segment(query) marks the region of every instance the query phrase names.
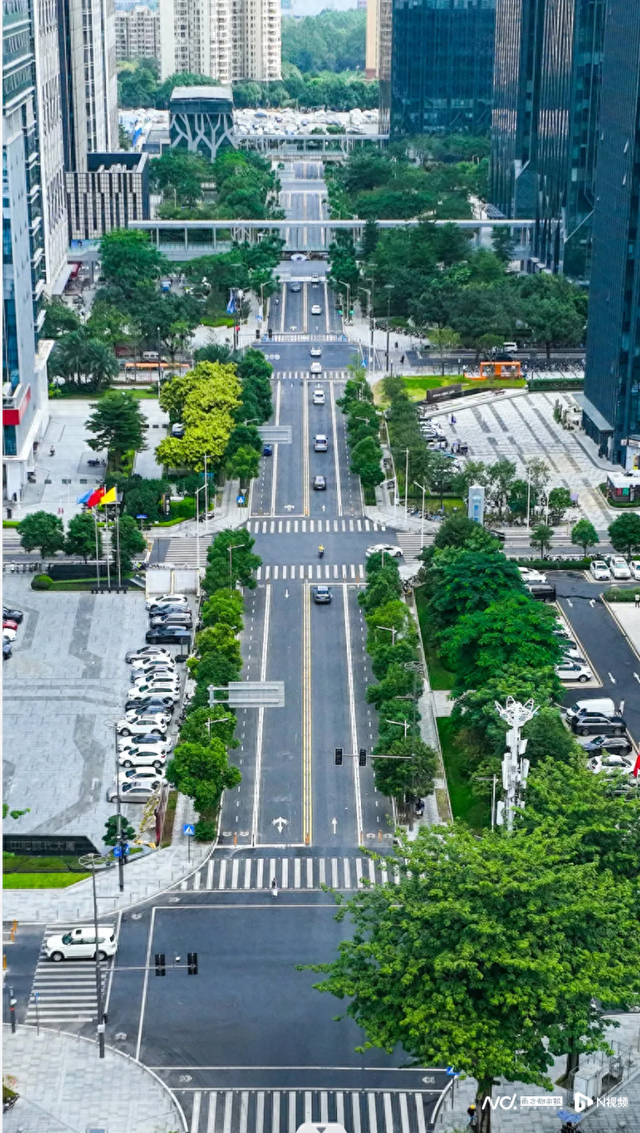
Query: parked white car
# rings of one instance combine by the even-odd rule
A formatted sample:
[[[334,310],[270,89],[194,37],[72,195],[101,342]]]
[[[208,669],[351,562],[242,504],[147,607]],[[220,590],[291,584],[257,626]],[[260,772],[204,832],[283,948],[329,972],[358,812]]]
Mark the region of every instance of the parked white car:
[[[51,936],[46,940],[45,947],[47,958],[55,962],[59,962],[71,959],[94,959],[97,951],[101,960],[105,960],[114,955],[117,949],[117,943],[113,927],[98,925],[97,941],[94,926],[88,925],[72,929],[64,934]]]
[[[565,660],[556,666],[555,672],[561,681],[572,683],[574,682],[585,683],[593,679],[593,675],[592,671],[586,663],[569,660]]]
[[[132,768],[153,768],[159,772],[164,770],[168,756],[167,751],[162,749],[156,749],[146,746],[134,747],[126,751],[119,752],[118,757],[118,761],[120,766],[127,769]]]
[[[151,668],[159,666],[166,666],[175,669],[175,662],[174,657],[167,651],[163,650],[152,656],[140,657],[131,661],[131,667],[132,671],[144,671]]]
[[[180,696],[179,683],[174,681],[158,680],[151,680],[147,682],[138,684],[128,690],[127,697],[128,702],[142,701],[154,693],[170,697],[174,703],[178,701]]]
[[[602,756],[595,756],[588,760],[588,767],[595,773],[604,773],[609,776],[620,772],[632,776],[634,767],[634,760],[623,756],[603,752]]]
[[[156,605],[169,606],[188,607],[188,596],[179,594],[167,594],[151,598],[146,601],[146,609],[149,610]]]
[[[132,718],[125,718],[117,723],[116,728],[119,735],[135,737],[145,735],[149,733],[158,735],[162,735],[166,734],[168,723],[168,718],[158,714],[153,717],[153,721],[146,719],[143,721],[137,721],[132,714]]]
[[[522,578],[524,583],[547,583],[547,575],[536,570],[522,566],[518,566],[518,570]]]
[[[629,566],[633,579],[640,581],[640,560],[630,560]]]
[[[602,560],[593,560],[590,565],[589,570],[594,579],[598,581],[606,581],[611,579],[611,574],[608,565]]]
[[[631,578],[631,573],[627,561],[621,556],[611,556],[608,561],[612,577],[617,580],[627,580]]]

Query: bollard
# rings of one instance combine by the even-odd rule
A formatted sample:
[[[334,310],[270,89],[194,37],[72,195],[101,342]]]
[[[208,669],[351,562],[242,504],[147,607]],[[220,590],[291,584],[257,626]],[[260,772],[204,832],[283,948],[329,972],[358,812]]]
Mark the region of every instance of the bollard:
[[[237,834],[238,833],[234,832],[233,839],[234,846],[237,845]]]

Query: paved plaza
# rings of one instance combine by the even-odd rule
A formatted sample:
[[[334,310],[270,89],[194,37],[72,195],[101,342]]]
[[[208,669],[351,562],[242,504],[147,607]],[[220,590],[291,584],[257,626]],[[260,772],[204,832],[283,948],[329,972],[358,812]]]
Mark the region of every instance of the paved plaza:
[[[25,611],[10,660],[4,665],[4,798],[12,809],[30,808],[30,812],[11,824],[12,833],[63,833],[85,835],[101,845],[105,821],[116,809],[106,801],[106,787],[113,779],[115,754],[113,724],[122,716],[131,673],[123,658],[126,650],[143,644],[147,620],[143,593],[93,595],[80,592],[35,592],[29,589],[29,577],[4,575],[4,601]],[[132,804],[125,808],[136,823],[142,809]]]
[[[553,409],[557,399],[564,407],[576,404],[570,394],[560,392],[536,393],[512,396],[498,392],[495,397],[469,408],[462,408],[462,403],[452,404],[445,410],[433,414],[445,428],[448,438],[466,442],[469,447],[469,459],[491,464],[505,457],[516,463],[519,475],[523,477],[525,465],[533,458],[546,460],[551,474],[549,487],[565,487],[578,494],[579,511],[600,530],[606,530],[617,514],[607,506],[597,486],[605,481],[607,471],[615,468],[605,459],[598,457],[596,447],[583,431],[567,431],[553,420]],[[452,412],[457,420],[453,426],[448,422]]]

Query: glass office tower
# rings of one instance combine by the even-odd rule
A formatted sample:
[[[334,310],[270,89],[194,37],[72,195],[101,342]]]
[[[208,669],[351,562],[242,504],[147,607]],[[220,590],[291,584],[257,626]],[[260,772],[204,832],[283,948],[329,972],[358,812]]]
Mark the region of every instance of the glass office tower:
[[[640,448],[640,6],[627,0],[607,0],[596,178],[585,384],[582,400],[586,430],[610,459],[631,468],[638,463]]]
[[[487,133],[490,129],[492,96],[496,0],[393,0],[391,36],[391,133],[396,136],[436,132],[463,131],[475,134]]]

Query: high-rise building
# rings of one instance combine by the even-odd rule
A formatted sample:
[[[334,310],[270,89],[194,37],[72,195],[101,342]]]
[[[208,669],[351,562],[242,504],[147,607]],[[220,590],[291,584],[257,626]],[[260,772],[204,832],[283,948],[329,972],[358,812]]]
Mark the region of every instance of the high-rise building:
[[[143,5],[138,5],[125,10],[115,10],[115,36],[116,62],[141,58],[160,59],[160,18],[158,13]]]
[[[33,0],[33,11],[36,85],[36,104],[38,121],[43,201],[43,228],[46,270],[46,288],[49,293],[62,289],[66,281],[67,271],[68,230],[64,178],[64,153],[61,105],[61,81],[56,0]]]
[[[160,71],[162,80],[177,72],[188,72],[208,76],[223,84],[244,79],[254,79],[258,81],[274,81],[281,78],[281,12],[279,0],[160,0]]]
[[[597,132],[603,47],[605,0],[497,0],[495,61],[492,124],[491,201],[505,216],[535,219],[534,257],[541,266],[588,279],[597,148]]]
[[[365,78],[372,80],[378,77],[379,38],[378,21],[378,0],[366,0],[366,37],[365,60]]]
[[[114,152],[119,146],[115,37],[115,16],[113,0],[57,0],[61,85],[62,127],[65,152],[65,167],[67,171],[85,171],[89,152]]]
[[[640,201],[638,193],[640,174],[640,5],[623,0],[607,0],[598,136],[598,155],[592,228],[593,238],[584,394],[582,399],[585,429],[611,460],[632,469],[640,453]]]
[[[480,134],[489,132],[491,120],[496,0],[394,0],[391,21],[391,65],[390,124],[392,136],[451,131],[463,131]],[[382,59],[382,27],[381,23],[381,63]]]
[[[3,391],[3,496],[9,508],[18,500],[34,464],[34,453],[44,434],[48,421],[47,357],[52,343],[38,341],[44,315],[42,304],[46,277],[43,232],[43,210],[37,113],[33,22],[29,0],[3,0]]]

